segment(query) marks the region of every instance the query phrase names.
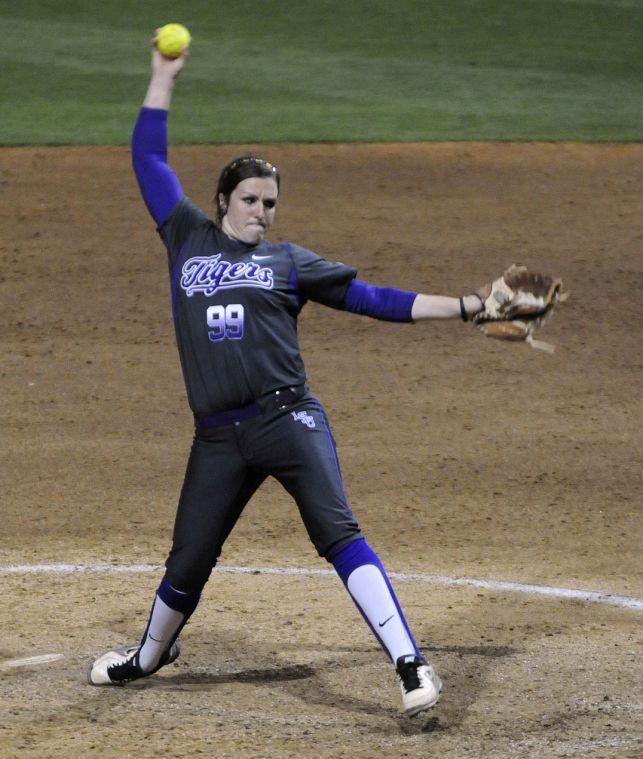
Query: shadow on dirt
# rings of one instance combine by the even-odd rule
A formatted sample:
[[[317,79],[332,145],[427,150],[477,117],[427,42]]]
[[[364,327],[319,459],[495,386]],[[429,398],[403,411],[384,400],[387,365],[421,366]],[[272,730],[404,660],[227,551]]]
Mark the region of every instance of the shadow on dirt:
[[[152,678],[144,683],[149,687],[180,691],[205,691],[224,684],[269,685],[282,682],[284,691],[306,704],[307,708],[318,706],[331,707],[356,716],[377,716],[383,719],[376,726],[370,725],[370,731],[384,735],[416,735],[420,733],[450,732],[458,729],[484,685],[487,667],[483,662],[520,653],[519,649],[508,646],[452,646],[423,646],[424,651],[443,655],[442,672],[445,688],[442,699],[435,709],[409,720],[399,709],[386,705],[393,701],[393,690],[380,700],[375,692],[364,698],[350,694],[350,688],[340,691],[336,683],[328,683],[325,673],[345,671],[347,684],[354,676],[358,682],[364,678],[356,671],[364,666],[365,661],[335,659],[309,664],[300,664],[230,671],[189,671],[159,678]],[[394,676],[391,680],[391,689],[398,690]],[[137,682],[128,687],[138,687]]]
[[[421,650],[439,653],[453,653],[460,657],[469,656],[500,658],[517,654],[522,653],[523,650],[507,646],[423,646]]]
[[[171,687],[183,685],[214,685],[228,683],[267,683],[307,679],[316,676],[316,671],[313,667],[306,665],[290,665],[288,666],[215,673],[209,672],[192,672],[156,679],[155,687]]]

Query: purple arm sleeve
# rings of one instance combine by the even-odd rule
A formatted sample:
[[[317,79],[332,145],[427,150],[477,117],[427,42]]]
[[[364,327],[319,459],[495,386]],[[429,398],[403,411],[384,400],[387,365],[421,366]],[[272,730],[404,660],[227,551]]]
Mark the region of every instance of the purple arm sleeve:
[[[390,288],[379,287],[368,284],[360,280],[354,279],[350,284],[347,290],[344,302],[344,310],[382,320],[398,322],[412,322],[411,313],[413,304],[417,295],[416,293]]]
[[[167,111],[142,107],[139,114],[132,137],[132,163],[143,198],[151,215],[159,226],[168,218],[175,205],[184,195],[179,181],[167,162]]]

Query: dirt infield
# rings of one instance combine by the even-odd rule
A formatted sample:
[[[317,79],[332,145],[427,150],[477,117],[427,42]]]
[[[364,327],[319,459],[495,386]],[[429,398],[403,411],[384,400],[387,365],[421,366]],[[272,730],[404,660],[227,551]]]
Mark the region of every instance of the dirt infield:
[[[126,149],[5,149],[0,151],[2,352],[0,374],[3,422],[0,688],[0,754],[4,757],[104,756],[323,757],[632,757],[640,755],[640,612],[634,608],[542,596],[519,588],[447,586],[427,577],[470,578],[596,591],[640,599],[640,461],[641,179],[642,145],[455,144],[273,146],[260,149],[282,169],[285,184],[274,239],[287,239],[357,266],[363,280],[415,290],[461,294],[516,261],[560,274],[573,295],[538,336],[557,345],[551,356],[522,345],[495,343],[461,322],[402,325],[381,323],[308,304],[300,320],[301,345],[313,388],[333,422],[349,498],[369,540],[391,571],[424,575],[395,583],[417,638],[446,682],[443,698],[431,713],[412,721],[402,717],[394,674],[336,579],[327,575],[215,573],[184,636],[182,658],[155,677],[120,690],[85,685],[84,667],[98,652],[139,639],[161,570],[7,573],[10,566],[33,564],[163,564],[191,437],[191,426],[174,342],[165,254],[137,192]],[[251,502],[223,552],[222,565],[322,569],[287,494],[269,482]],[[215,170],[240,147],[176,148],[170,157],[191,199],[208,208]],[[42,663],[15,661],[48,653],[60,658]]]

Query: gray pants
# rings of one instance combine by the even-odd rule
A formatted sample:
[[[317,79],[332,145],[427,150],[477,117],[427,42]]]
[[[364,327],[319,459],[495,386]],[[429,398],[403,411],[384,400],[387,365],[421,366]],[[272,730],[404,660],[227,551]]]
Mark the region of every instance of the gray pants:
[[[225,542],[247,503],[267,476],[274,476],[295,500],[310,538],[321,556],[328,556],[347,543],[362,537],[358,524],[352,514],[345,495],[334,442],[323,409],[311,395],[307,394],[287,408],[275,410],[253,418],[210,429],[197,429],[190,455],[175,522],[172,548],[166,563],[168,581],[175,589],[189,593],[199,592],[207,581]]]

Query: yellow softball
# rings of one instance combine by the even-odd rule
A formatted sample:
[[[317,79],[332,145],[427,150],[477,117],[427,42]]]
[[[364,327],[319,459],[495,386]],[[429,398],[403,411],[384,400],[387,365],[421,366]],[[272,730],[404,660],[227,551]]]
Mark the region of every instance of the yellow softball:
[[[191,40],[191,35],[187,28],[181,24],[177,23],[169,23],[159,29],[156,38],[156,45],[158,50],[164,57],[172,59],[179,57],[185,48],[189,47]]]

